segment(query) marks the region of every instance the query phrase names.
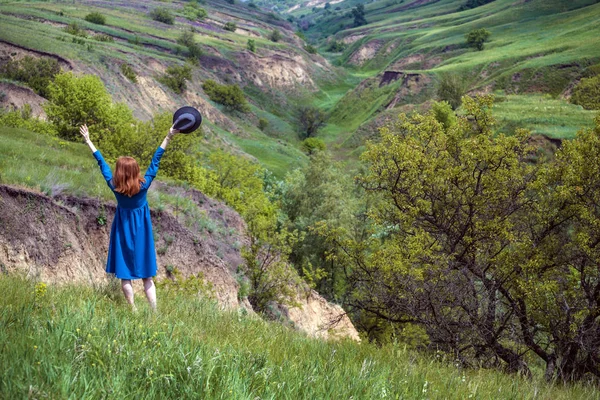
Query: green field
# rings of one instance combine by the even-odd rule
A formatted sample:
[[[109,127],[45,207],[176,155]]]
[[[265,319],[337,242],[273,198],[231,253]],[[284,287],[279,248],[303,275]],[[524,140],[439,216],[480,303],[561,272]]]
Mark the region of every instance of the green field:
[[[398,399],[535,399],[598,399],[597,388],[581,384],[570,386],[556,386],[545,383],[537,373],[532,380],[487,370],[471,371],[456,367],[451,360],[439,355],[426,355],[407,349],[405,345],[393,344],[380,347],[348,341],[334,342],[312,339],[280,324],[266,322],[243,311],[223,312],[209,299],[177,290],[158,288],[158,314],[151,314],[138,294],[138,313],[132,313],[122,299],[118,285],[113,282],[92,288],[75,286],[51,287],[4,274],[0,278],[0,339],[4,345],[0,348],[0,398],[105,398],[302,399]]]

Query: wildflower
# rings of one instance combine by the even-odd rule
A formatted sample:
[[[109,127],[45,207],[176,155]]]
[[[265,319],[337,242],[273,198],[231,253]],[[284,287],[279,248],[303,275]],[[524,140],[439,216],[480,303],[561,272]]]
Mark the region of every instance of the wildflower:
[[[41,365],[41,362],[39,361],[35,363],[38,365]]]
[[[39,346],[35,345],[33,346],[34,350],[37,350],[39,348],[37,347]]]
[[[79,327],[78,329],[77,327],[76,332],[79,333],[80,331]]]
[[[92,363],[92,367],[95,367],[95,363]]]
[[[150,376],[153,375],[153,370],[149,370],[148,373]]]

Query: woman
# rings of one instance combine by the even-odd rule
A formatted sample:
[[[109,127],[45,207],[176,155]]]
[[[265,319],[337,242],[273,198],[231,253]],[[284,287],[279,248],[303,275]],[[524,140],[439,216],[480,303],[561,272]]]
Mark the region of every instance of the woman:
[[[156,275],[157,270],[155,248],[149,207],[146,198],[147,191],[156,175],[159,167],[160,160],[171,138],[180,131],[172,127],[160,146],[156,151],[143,178],[140,174],[140,169],[136,161],[131,157],[118,157],[114,177],[110,168],[89,138],[89,133],[87,125],[80,126],[80,132],[91,150],[109,187],[113,192],[117,201],[117,207],[111,230],[106,272],[115,274],[120,279],[123,292],[128,303],[135,309],[133,288],[131,283],[131,279],[142,279],[146,296],[152,309],[156,311],[156,291],[152,277]]]

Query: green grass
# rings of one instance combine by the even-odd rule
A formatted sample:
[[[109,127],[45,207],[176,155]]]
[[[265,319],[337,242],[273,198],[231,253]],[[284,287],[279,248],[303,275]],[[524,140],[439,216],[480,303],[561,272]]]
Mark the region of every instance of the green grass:
[[[64,141],[54,137],[34,133],[23,129],[0,127],[0,183],[15,184],[26,186],[43,192],[50,195],[60,192],[81,196],[98,197],[104,199],[115,199],[107,186],[89,149],[85,145]]]
[[[104,398],[301,399],[468,399],[587,399],[598,398],[598,390],[590,385],[556,386],[545,384],[537,374],[531,381],[489,370],[470,371],[454,366],[451,361],[410,351],[402,345],[389,345],[382,348],[348,341],[330,342],[313,339],[276,323],[269,323],[241,311],[223,312],[210,300],[178,290],[158,289],[158,314],[152,314],[138,293],[138,313],[132,313],[121,298],[117,283],[87,287],[70,285],[46,288],[41,284],[4,274],[0,278],[0,369],[0,398]]]
[[[594,126],[594,118],[598,112],[584,110],[581,106],[577,106],[560,99],[555,99],[548,95],[511,95],[499,97],[505,101],[494,103],[493,114],[498,121],[498,130],[507,132],[515,128],[523,128],[528,129],[535,134],[543,134],[555,138],[564,138],[569,139],[574,138],[577,132],[584,128],[590,128]]]

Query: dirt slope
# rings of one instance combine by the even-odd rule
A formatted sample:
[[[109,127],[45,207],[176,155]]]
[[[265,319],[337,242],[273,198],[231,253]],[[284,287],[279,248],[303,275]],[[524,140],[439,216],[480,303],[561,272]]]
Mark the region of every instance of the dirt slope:
[[[108,278],[104,270],[111,224],[116,204],[90,199],[85,199],[68,196],[49,197],[34,191],[4,185],[0,185],[0,271],[7,273],[20,271],[30,277],[57,284],[72,282],[89,284],[105,282]],[[173,215],[166,211],[151,210],[156,241],[158,268],[158,279],[167,279],[167,266],[176,267],[184,277],[201,273],[213,286],[216,298],[221,305],[228,308],[246,307],[251,308],[247,300],[240,302],[237,297],[239,286],[234,275],[238,265],[242,262],[239,247],[246,242],[244,222],[238,214],[223,204],[209,198],[197,191],[191,190],[184,194],[196,202],[217,227],[226,227],[227,235],[218,234],[219,229],[200,235],[188,229]],[[358,334],[340,306],[330,304],[315,292],[300,293],[299,298],[302,308],[283,308],[284,312],[298,329],[319,337],[348,337],[358,340]],[[157,182],[151,191],[168,191],[178,190]]]

